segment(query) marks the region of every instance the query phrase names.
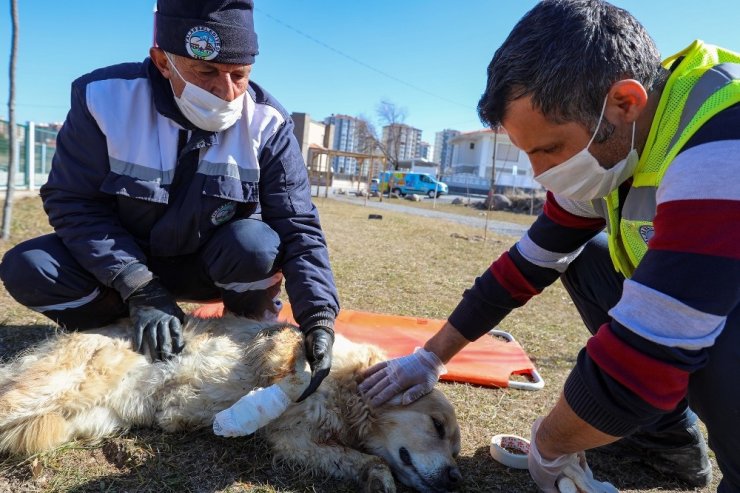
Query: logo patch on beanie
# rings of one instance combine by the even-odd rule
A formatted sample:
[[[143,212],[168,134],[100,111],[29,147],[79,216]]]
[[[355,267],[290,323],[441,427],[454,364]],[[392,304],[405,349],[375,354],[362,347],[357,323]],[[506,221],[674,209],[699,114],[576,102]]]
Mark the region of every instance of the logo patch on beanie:
[[[211,60],[217,56],[221,48],[221,41],[219,35],[213,30],[204,26],[196,26],[189,30],[185,38],[186,50],[191,57],[204,60]]]

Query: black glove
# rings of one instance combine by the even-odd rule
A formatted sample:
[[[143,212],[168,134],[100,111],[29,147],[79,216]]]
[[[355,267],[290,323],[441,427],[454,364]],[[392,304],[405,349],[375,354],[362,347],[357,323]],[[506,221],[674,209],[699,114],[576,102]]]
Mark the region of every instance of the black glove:
[[[184,346],[182,331],[182,323],[184,319],[184,313],[179,307],[170,293],[156,280],[152,280],[147,284],[133,292],[127,299],[130,317],[133,323],[133,349],[143,354],[149,354],[152,360],[167,359],[180,352]]]
[[[332,361],[332,348],[334,341],[334,330],[330,327],[317,325],[308,329],[304,334],[306,356],[310,366],[312,376],[308,386],[296,402],[300,402],[312,394],[319,386],[325,377],[329,374]]]

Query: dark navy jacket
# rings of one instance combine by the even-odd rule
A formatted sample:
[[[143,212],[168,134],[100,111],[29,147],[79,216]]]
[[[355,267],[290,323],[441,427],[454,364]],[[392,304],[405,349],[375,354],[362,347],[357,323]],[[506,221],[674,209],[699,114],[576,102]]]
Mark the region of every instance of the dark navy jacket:
[[[117,289],[124,298],[152,276],[145,266],[148,256],[176,256],[195,253],[221,223],[261,214],[262,218],[281,238],[282,268],[291,305],[299,323],[318,311],[338,312],[337,295],[316,207],[312,205],[306,167],[293,132],[293,123],[284,109],[258,85],[250,81],[242,118],[224,132],[213,133],[198,129],[185,119],[177,107],[169,82],[161,75],[149,58],[142,63],[131,63],[102,68],[80,78],[72,84],[71,109],[57,139],[57,149],[48,181],[40,191],[51,225],[78,262],[104,285]]]

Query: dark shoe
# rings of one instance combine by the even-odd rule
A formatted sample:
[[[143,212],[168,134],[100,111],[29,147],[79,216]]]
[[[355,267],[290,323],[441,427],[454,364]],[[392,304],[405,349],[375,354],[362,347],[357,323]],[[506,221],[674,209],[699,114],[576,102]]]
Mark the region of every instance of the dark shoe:
[[[711,462],[709,462],[707,445],[697,423],[689,428],[656,433],[641,432],[625,437],[614,443],[600,447],[594,450],[604,453],[639,459],[643,463],[656,470],[668,476],[673,477],[693,487],[705,487],[711,482],[712,474]]]

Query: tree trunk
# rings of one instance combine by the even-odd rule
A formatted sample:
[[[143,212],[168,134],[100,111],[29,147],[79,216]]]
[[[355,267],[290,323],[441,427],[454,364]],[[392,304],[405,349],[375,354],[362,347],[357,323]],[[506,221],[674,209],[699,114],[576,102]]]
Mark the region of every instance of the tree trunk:
[[[18,40],[18,9],[17,0],[11,0],[10,5],[11,9],[12,29],[12,35],[9,72],[9,99],[8,103],[9,113],[9,151],[8,174],[5,202],[3,210],[2,231],[2,240],[8,240],[10,236],[14,188],[18,163],[16,162],[17,154],[15,151],[17,146],[17,140],[15,116],[15,78]],[[34,163],[26,163],[31,167]]]

